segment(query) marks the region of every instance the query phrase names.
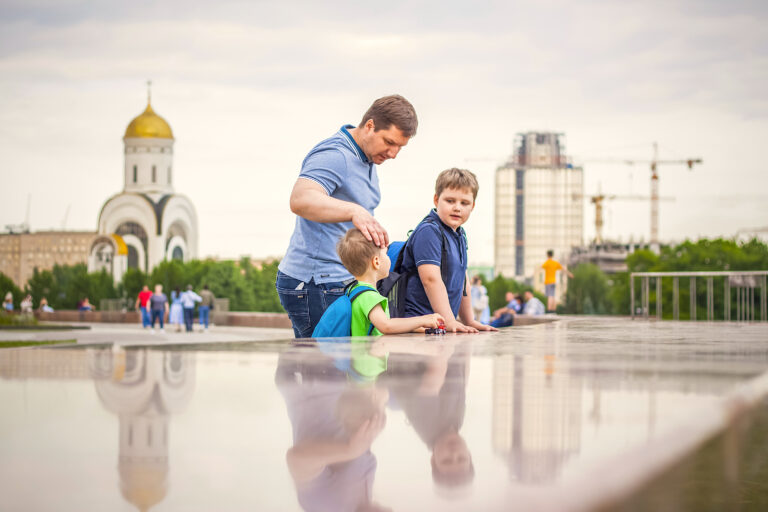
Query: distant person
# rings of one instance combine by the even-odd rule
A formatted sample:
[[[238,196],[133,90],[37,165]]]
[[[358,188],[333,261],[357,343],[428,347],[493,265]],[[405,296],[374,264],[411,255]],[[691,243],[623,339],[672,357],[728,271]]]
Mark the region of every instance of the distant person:
[[[377,336],[383,334],[395,334],[411,332],[420,328],[438,328],[438,320],[444,320],[438,313],[408,318],[390,318],[388,308],[388,300],[376,290],[376,283],[389,275],[390,263],[386,247],[378,247],[371,241],[367,240],[359,229],[352,227],[337,244],[337,250],[340,260],[357,281],[347,292],[351,297],[356,297],[352,304],[351,327],[351,336]],[[362,291],[356,296],[359,288],[368,288],[368,291]]]
[[[207,331],[209,326],[209,315],[210,311],[213,307],[215,296],[209,289],[208,285],[206,283],[200,293],[201,300],[198,311],[199,311],[199,322],[204,331]]]
[[[141,292],[139,292],[135,305],[135,309],[139,310],[141,314],[142,324],[144,329],[149,329],[151,322],[149,300],[152,294],[147,285],[144,285]]]
[[[522,314],[535,316],[542,315],[546,312],[544,304],[537,298],[533,294],[530,290],[525,292],[525,303],[523,307]]]
[[[486,287],[482,283],[481,277],[477,275],[472,278],[472,285],[470,290],[472,307],[474,313],[475,319],[484,324],[488,324],[490,315],[489,308],[489,300]]]
[[[54,312],[54,309],[49,305],[46,297],[42,297],[40,301],[39,307],[39,311],[42,312],[46,313],[50,313]]]
[[[520,299],[511,292],[506,292],[505,299],[507,302],[506,306],[498,309],[494,312],[493,319],[490,323],[490,325],[497,328],[502,327],[506,327],[514,325],[514,315],[521,313],[522,305]]]
[[[438,312],[445,320],[445,329],[450,332],[467,332],[472,333],[495,329],[474,319],[467,276],[467,239],[462,225],[467,221],[474,208],[479,186],[475,175],[468,170],[452,168],[441,172],[436,179],[433,201],[435,207],[417,226],[403,248],[402,271],[414,274],[407,282],[405,305],[406,316],[419,316]]]
[[[3,305],[3,310],[8,312],[12,312],[14,309],[12,292],[8,291],[10,292],[7,292],[4,298]]]
[[[90,304],[89,299],[88,297],[84,297],[82,301],[80,302],[78,306],[78,310],[82,312],[90,312],[94,310],[95,309],[91,303]]]
[[[396,157],[399,152],[416,133],[418,122],[414,107],[403,96],[393,95],[377,99],[363,116],[358,126],[345,125],[334,135],[315,146],[303,160],[301,171],[290,196],[291,211],[297,215],[294,231],[285,255],[280,264],[275,285],[282,305],[288,314],[297,338],[310,337],[325,310],[344,293],[344,288],[354,280],[336,255],[336,243],[352,227],[358,228],[368,240],[380,247],[387,247],[389,239],[386,231],[373,216],[374,210],[380,203],[380,189],[376,166]]]
[[[168,301],[166,295],[162,292],[163,288],[162,284],[157,284],[153,293],[149,300],[152,320],[151,319],[152,331],[154,332],[156,320],[159,320],[160,331],[164,331],[164,320],[169,310]]]
[[[193,327],[194,310],[196,302],[201,302],[201,297],[193,291],[192,285],[191,284],[187,286],[187,290],[181,294],[181,302],[184,312],[184,321],[187,332],[193,332]]]
[[[33,310],[33,300],[31,295],[27,294],[24,299],[20,303],[20,310],[22,314],[32,314]]]
[[[547,250],[547,259],[541,266],[545,271],[545,277],[544,281],[545,287],[545,294],[547,297],[547,310],[554,312],[556,309],[557,302],[556,297],[556,275],[557,271],[561,270],[567,273],[570,278],[573,278],[573,274],[563,265],[557,261],[553,259],[553,250]]]
[[[168,323],[175,326],[176,333],[181,331],[181,325],[184,324],[184,310],[181,301],[181,292],[179,287],[176,287],[171,293],[171,303]]]

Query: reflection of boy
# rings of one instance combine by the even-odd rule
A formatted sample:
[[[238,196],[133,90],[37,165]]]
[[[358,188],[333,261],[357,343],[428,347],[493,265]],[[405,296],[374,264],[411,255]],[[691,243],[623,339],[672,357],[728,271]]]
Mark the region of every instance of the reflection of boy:
[[[459,487],[467,484],[474,479],[474,468],[468,446],[459,432],[463,424],[466,394],[467,360],[462,354],[451,357],[448,353],[444,356],[434,356],[416,360],[412,357],[407,359],[392,355],[389,362],[389,369],[383,376],[396,402],[400,404],[410,424],[432,453],[430,461],[434,483],[448,487]]]
[[[351,336],[360,336],[405,333],[421,328],[436,328],[441,315],[435,313],[409,318],[389,318],[388,301],[375,290],[375,283],[389,275],[390,261],[385,247],[380,248],[366,238],[356,227],[348,231],[337,244],[337,251],[344,266],[355,278],[357,282],[350,291],[350,295],[360,286],[374,288],[360,294],[352,303]]]
[[[436,182],[434,201],[435,208],[416,228],[406,243],[403,258],[403,271],[418,273],[418,279],[412,278],[408,280],[405,304],[406,316],[424,315],[435,312],[444,316],[446,330],[454,332],[474,332],[494,329],[475,320],[467,287],[467,245],[465,232],[461,226],[467,221],[474,207],[479,185],[474,174],[466,170],[453,168],[440,173]]]
[[[385,424],[384,404],[388,398],[388,392],[374,387],[358,388],[349,384],[345,373],[336,369],[331,361],[313,354],[284,352],[280,355],[275,381],[285,400],[293,431],[293,445],[286,454],[287,465],[296,486],[298,500],[303,509],[308,511],[355,510],[376,505],[371,502],[373,481],[377,463],[369,448]]]

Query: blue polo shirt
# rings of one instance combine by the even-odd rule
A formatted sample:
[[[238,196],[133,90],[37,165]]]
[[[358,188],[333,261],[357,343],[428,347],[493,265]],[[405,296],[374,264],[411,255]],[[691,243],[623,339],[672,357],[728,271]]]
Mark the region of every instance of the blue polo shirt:
[[[429,214],[416,228],[408,240],[404,250],[403,261],[403,270],[409,272],[424,264],[443,265],[447,267],[447,279],[445,283],[450,306],[454,316],[458,316],[459,309],[463,295],[467,266],[467,249],[466,236],[462,226],[455,231],[441,221],[434,208]],[[434,313],[418,274],[414,274],[408,281],[405,308],[407,317],[424,315]],[[441,262],[442,250],[442,236],[441,231],[446,235],[446,261]]]
[[[380,202],[380,188],[375,164],[369,161],[349,132],[353,125],[345,125],[337,133],[315,146],[304,159],[299,177],[319,183],[331,197],[360,205],[372,215]],[[339,260],[336,250],[337,241],[353,226],[352,222],[332,223],[318,223],[297,216],[294,230],[286,253],[279,266],[279,270],[292,278],[306,282],[314,279],[315,284],[344,281],[352,277]]]

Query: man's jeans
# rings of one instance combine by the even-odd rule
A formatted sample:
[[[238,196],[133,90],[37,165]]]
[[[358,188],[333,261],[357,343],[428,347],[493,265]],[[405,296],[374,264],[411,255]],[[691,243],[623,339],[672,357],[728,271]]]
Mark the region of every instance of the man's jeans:
[[[202,327],[203,325],[206,330],[209,326],[209,315],[210,307],[201,305],[198,310],[199,314],[199,322]]]
[[[348,282],[335,282],[319,284],[315,284],[313,279],[308,283],[300,281],[278,271],[276,282],[276,287],[282,306],[288,314],[292,324],[296,338],[306,338],[311,336],[323,313],[334,301],[342,295]]]
[[[151,312],[152,318],[151,323],[152,321],[152,327],[154,330],[156,320],[159,320],[160,329],[164,329],[164,317],[165,313],[164,310],[160,310],[152,309]]]
[[[194,308],[184,308],[184,320],[185,324],[186,332],[192,332],[193,330]]]
[[[148,328],[151,324],[151,319],[150,312],[148,307],[140,307],[141,316],[142,320],[142,324],[144,328]]]

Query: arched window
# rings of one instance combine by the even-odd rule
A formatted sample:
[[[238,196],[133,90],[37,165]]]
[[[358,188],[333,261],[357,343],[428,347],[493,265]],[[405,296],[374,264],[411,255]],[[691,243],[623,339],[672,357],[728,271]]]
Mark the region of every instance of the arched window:
[[[155,183],[156,181],[156,166],[153,165],[152,168],[152,182]]]
[[[128,268],[139,268],[139,260],[138,262],[139,256],[138,251],[131,245],[127,246],[128,253],[127,257],[128,263]]]
[[[133,183],[136,183],[137,181],[137,165],[134,165],[133,168]]]
[[[175,260],[183,261],[184,256],[182,248],[178,246],[175,246],[172,252],[172,259]]]

